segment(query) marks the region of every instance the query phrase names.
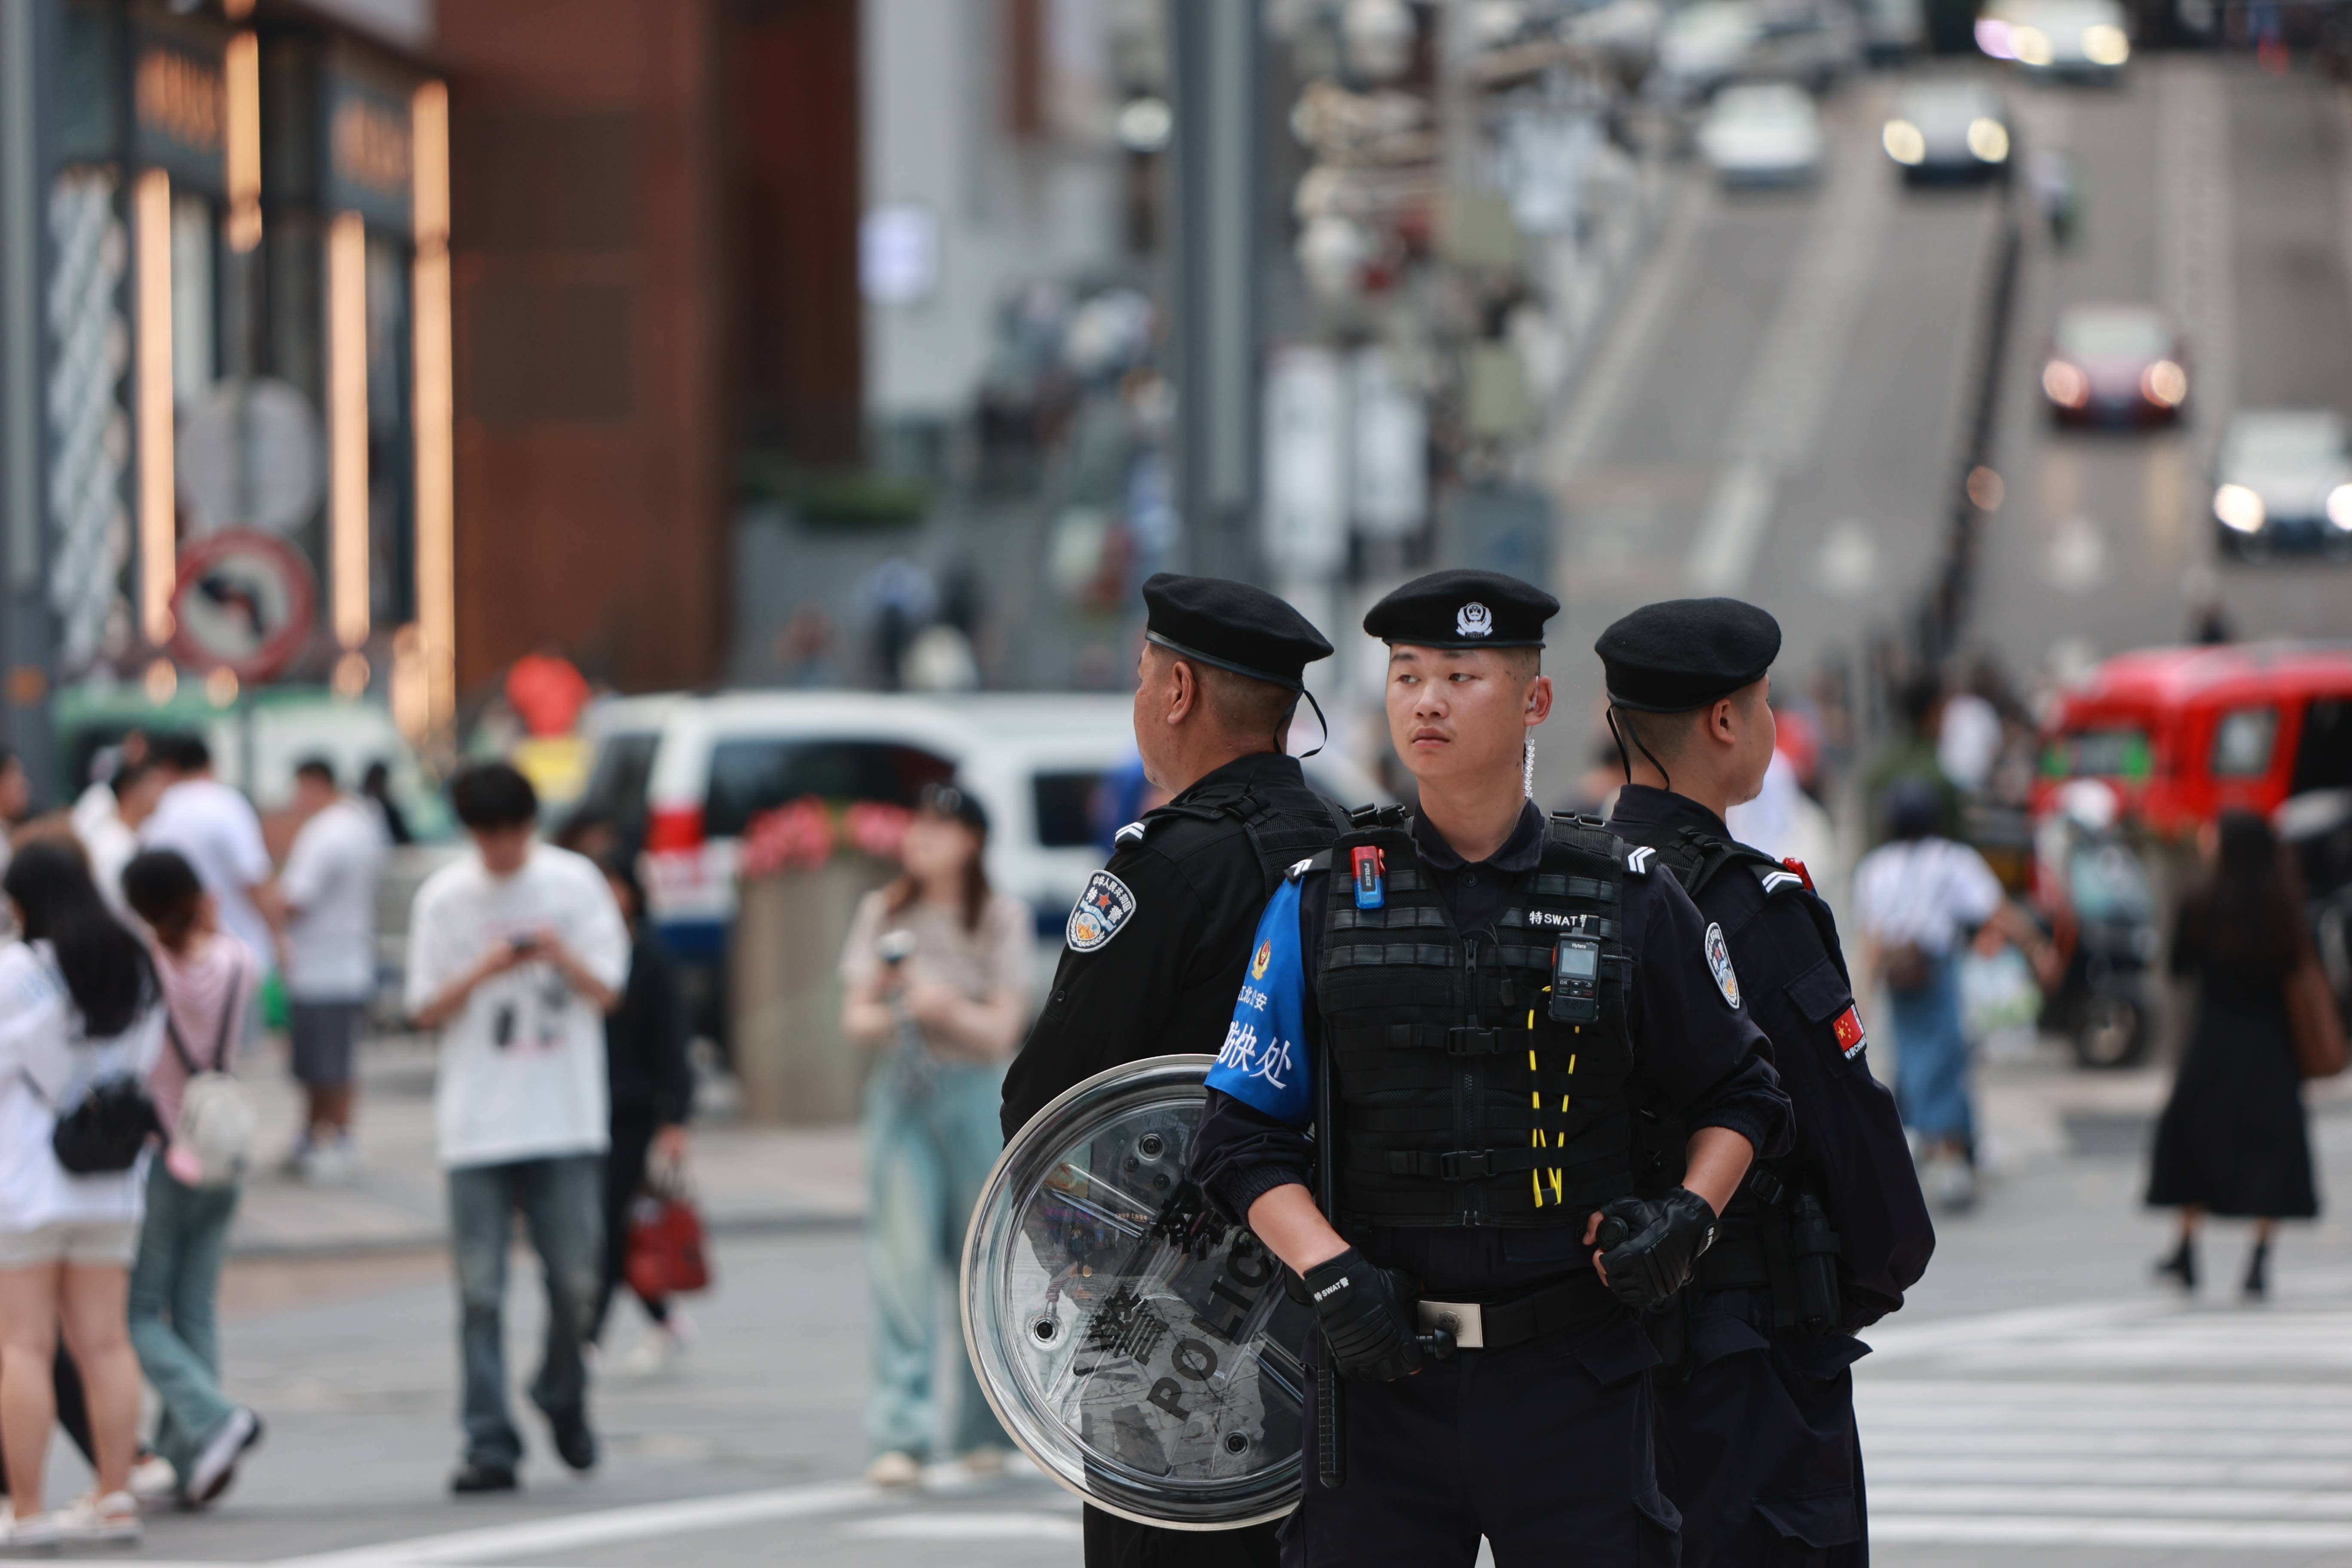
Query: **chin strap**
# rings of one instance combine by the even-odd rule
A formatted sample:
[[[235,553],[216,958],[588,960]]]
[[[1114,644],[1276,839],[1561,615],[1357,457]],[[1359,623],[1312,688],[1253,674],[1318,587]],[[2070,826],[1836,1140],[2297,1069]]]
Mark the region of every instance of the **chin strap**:
[[[1611,703],[1606,711],[1606,718],[1612,738],[1616,742],[1626,784],[1632,784],[1630,759],[1626,747],[1626,735],[1631,727],[1620,725],[1616,705]],[[1672,790],[1671,775],[1665,767],[1641,740],[1635,730],[1633,733],[1633,744],[1659,773],[1665,788]]]
[[[1301,686],[1300,692],[1317,717],[1322,731],[1321,738],[1315,748],[1298,754],[1300,761],[1309,758],[1320,752],[1329,742],[1329,732],[1328,720],[1311,692]]]

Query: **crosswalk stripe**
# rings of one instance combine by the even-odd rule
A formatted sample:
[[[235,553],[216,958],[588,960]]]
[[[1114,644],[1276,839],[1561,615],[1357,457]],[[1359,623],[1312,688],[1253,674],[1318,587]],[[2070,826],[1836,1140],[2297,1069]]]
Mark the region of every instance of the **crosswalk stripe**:
[[[1919,1326],[1889,1337],[1895,1354],[1857,1367],[1856,1392],[1873,1540],[1888,1543],[2312,1552],[2352,1548],[2352,1311],[2294,1304],[2283,1310],[2216,1312],[2185,1303],[2146,1300],[2017,1311]]]

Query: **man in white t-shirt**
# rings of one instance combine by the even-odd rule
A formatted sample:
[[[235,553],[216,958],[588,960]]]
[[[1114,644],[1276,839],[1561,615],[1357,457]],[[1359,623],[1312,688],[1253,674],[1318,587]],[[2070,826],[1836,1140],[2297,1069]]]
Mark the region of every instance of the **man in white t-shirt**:
[[[206,891],[215,898],[221,926],[269,964],[277,950],[273,922],[274,889],[269,886],[274,868],[255,809],[241,793],[214,778],[210,747],[198,736],[157,737],[150,746],[165,785],[139,833],[142,847],[175,849],[194,867]]]
[[[315,1180],[345,1174],[352,1162],[352,1052],[360,1019],[376,984],[374,904],[378,869],[387,846],[381,822],[371,809],[340,794],[331,762],[313,756],[296,767],[295,806],[302,819],[277,886],[286,917],[285,978],[289,1003],[292,1068],[308,1099],[306,1124],[292,1162],[295,1170]]]
[[[587,1421],[583,1351],[602,1275],[602,1170],[609,1136],[604,1016],[619,1004],[629,964],[630,936],[603,876],[587,858],[534,841],[538,803],[530,784],[513,767],[495,762],[468,768],[452,783],[451,802],[475,851],[436,873],[419,889],[413,909],[405,1001],[417,1026],[439,1030],[441,1055],[436,1109],[460,1300],[466,1455],[450,1485],[459,1494],[513,1490],[522,1444],[507,1408],[502,1334],[507,1247],[513,1212],[523,1212],[550,1296],[546,1356],[529,1393],[550,1421],[557,1454],[575,1471],[594,1466],[598,1446]]]

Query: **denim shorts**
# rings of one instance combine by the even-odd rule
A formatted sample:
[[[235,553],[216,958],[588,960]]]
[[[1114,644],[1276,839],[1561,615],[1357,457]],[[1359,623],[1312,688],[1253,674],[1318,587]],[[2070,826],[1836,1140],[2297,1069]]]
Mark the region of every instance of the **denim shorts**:
[[[140,1227],[137,1221],[107,1219],[57,1222],[30,1230],[0,1230],[0,1268],[22,1268],[55,1262],[79,1264],[112,1264],[128,1268],[136,1254]]]

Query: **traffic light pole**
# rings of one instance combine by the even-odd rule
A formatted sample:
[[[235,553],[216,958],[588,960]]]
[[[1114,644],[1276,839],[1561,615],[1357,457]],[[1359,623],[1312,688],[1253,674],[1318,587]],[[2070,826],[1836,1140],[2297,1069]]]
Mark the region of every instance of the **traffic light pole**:
[[[46,543],[47,444],[45,413],[47,357],[43,306],[47,259],[42,194],[50,172],[49,108],[38,85],[54,80],[60,19],[56,0],[8,0],[0,5],[0,710],[5,716],[5,741],[23,761],[37,801],[47,805],[58,782],[50,713],[54,647],[47,605]]]

